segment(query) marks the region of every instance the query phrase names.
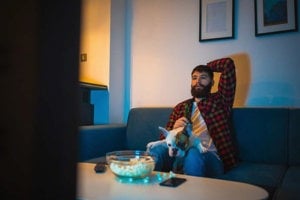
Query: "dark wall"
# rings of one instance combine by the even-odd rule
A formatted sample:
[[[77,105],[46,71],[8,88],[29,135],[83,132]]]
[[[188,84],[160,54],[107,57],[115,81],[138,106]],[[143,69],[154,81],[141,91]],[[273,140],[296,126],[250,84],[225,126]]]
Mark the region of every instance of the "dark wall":
[[[1,28],[0,35],[0,78],[1,92],[0,111],[1,115],[0,134],[0,149],[1,155],[0,174],[0,199],[75,199],[76,187],[77,132],[78,124],[78,79],[80,27],[80,0],[69,0],[65,1],[55,0],[31,0],[15,1],[2,1],[0,8],[0,24]]]

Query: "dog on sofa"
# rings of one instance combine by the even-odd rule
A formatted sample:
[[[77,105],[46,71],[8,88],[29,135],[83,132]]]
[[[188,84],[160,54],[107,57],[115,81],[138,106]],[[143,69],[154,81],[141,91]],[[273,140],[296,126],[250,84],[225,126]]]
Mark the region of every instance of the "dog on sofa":
[[[184,127],[180,127],[176,129],[169,131],[162,127],[159,127],[159,130],[162,131],[162,132],[165,137],[165,139],[148,143],[147,146],[147,151],[159,144],[164,143],[166,143],[168,147],[168,152],[170,157],[176,157],[180,158],[184,157],[186,152],[189,148],[194,147],[198,148],[199,152],[202,153],[206,152],[207,150],[201,143],[201,141],[199,137],[195,136],[192,132],[192,126],[193,125],[189,124]]]
[[[198,149],[200,153],[204,153],[208,150],[201,144],[201,141],[199,137],[195,136],[192,132],[192,126],[193,125],[189,124],[184,127],[180,127],[176,129],[169,131],[162,127],[159,127],[159,130],[162,131],[162,132],[165,137],[165,139],[148,143],[147,146],[147,151],[149,152],[151,148],[163,143],[166,143],[168,148],[168,153],[170,157],[175,157],[174,162],[172,167],[172,171],[176,173],[183,173],[183,163],[184,157],[189,148],[194,147]]]

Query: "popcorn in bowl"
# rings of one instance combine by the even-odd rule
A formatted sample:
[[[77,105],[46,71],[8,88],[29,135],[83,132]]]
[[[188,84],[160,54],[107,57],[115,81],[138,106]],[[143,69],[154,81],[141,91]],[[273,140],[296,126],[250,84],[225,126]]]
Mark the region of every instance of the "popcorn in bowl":
[[[106,159],[109,166],[111,170],[115,175],[119,177],[136,178],[143,178],[151,174],[154,169],[155,165],[155,162],[153,157],[148,153],[144,151],[113,151],[115,152],[110,152],[106,154]]]

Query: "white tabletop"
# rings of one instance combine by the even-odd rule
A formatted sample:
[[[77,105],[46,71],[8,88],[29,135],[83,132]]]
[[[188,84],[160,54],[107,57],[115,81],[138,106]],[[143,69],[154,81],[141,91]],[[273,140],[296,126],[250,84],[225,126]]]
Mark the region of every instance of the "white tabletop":
[[[134,181],[126,181],[125,183],[113,175],[109,168],[105,173],[95,173],[94,168],[95,164],[85,163],[79,163],[77,171],[78,175],[77,180],[77,200],[96,200],[100,199],[109,200],[148,200],[169,200],[185,200],[197,200],[216,200],[220,199],[225,200],[242,200],[267,199],[269,194],[263,189],[259,187],[245,183],[198,177],[182,175],[176,174],[176,177],[182,177],[188,179],[183,184],[175,188],[160,186],[161,178],[165,179],[169,174],[161,173],[154,172],[149,179]]]

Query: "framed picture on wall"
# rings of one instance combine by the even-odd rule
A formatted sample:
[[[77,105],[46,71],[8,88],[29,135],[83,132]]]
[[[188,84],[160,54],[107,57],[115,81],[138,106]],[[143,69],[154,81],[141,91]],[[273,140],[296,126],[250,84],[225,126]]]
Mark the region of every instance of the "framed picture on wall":
[[[234,38],[234,0],[200,0],[200,28],[199,33],[200,31],[199,38],[200,42],[210,40],[227,39]]]
[[[297,0],[255,0],[255,35],[257,36],[269,34],[279,33],[293,31],[298,31],[297,22]]]

